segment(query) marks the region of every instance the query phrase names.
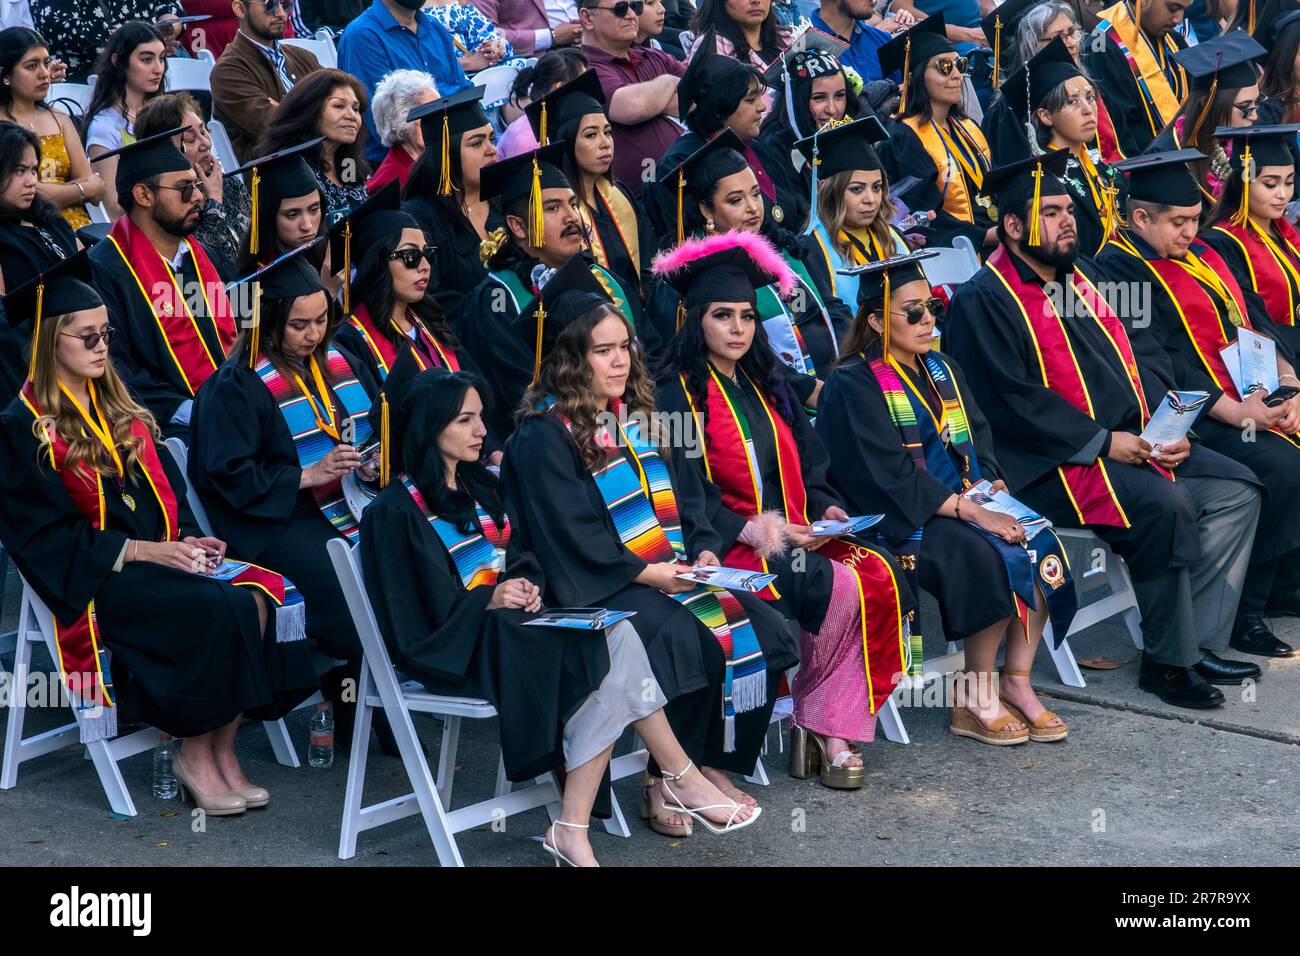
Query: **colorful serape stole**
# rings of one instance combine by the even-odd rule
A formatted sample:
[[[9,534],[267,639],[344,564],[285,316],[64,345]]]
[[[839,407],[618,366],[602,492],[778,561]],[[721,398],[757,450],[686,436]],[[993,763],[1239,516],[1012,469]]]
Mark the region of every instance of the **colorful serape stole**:
[[[480,530],[469,534],[462,532],[455,524],[432,513],[415,483],[405,472],[398,476],[414,502],[423,514],[451,557],[465,589],[472,590],[481,586],[495,586],[504,564],[505,548],[509,540],[511,531],[508,519],[499,527],[488,513],[476,501],[475,506],[477,522]]]

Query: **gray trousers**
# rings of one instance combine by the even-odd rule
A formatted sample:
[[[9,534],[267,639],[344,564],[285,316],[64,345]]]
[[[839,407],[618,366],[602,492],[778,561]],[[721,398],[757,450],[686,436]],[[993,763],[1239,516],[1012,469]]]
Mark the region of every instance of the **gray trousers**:
[[[1209,477],[1179,476],[1178,483],[1187,489],[1196,503],[1202,559],[1191,567],[1173,568],[1153,579],[1132,582],[1141,614],[1146,657],[1170,666],[1189,667],[1201,660],[1206,651],[1218,653],[1227,647],[1247,571],[1260,511],[1260,494],[1257,488],[1239,481]]]

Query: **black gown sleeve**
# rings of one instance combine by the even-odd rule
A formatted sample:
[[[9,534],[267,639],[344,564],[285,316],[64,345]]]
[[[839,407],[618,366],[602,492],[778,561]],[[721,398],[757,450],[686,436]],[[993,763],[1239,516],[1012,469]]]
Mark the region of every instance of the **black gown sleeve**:
[[[1026,131],[1003,96],[999,94],[985,113],[981,128],[990,149],[990,156],[994,167],[1006,165],[1030,157],[1030,148]]]

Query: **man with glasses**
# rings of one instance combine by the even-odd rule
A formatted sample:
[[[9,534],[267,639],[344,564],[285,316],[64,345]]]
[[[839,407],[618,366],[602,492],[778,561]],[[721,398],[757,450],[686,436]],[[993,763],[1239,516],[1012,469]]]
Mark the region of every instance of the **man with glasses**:
[[[223,363],[236,335],[235,312],[225,294],[223,280],[202,245],[192,235],[199,225],[204,196],[197,174],[172,140],[184,127],[151,136],[96,158],[119,157],[115,182],[124,215],[115,223],[106,240],[95,245],[90,254],[93,275],[117,335],[110,348],[115,367],[135,397],[151,411],[165,435],[187,437],[193,396],[206,379]]]
[[[1238,684],[1261,673],[1254,664],[1218,658],[1228,643],[1259,518],[1260,496],[1253,474],[1238,463],[1184,438],[1154,448],[1140,436],[1152,412],[1174,384],[1161,357],[1148,362],[1136,309],[1113,311],[1098,287],[1099,273],[1091,260],[1079,256],[1073,205],[1062,179],[1068,151],[1058,150],[990,170],[982,186],[999,210],[998,245],[983,268],[957,290],[946,313],[943,335],[946,351],[959,361],[970,389],[993,429],[995,455],[1014,495],[1060,527],[1088,529],[1098,535],[1128,566],[1139,606],[1144,647],[1138,685],[1174,706],[1201,709],[1222,705],[1225,696],[1213,684]]]
[[[582,48],[590,68],[598,76],[605,96],[615,144],[612,176],[639,197],[644,183],[655,178],[652,166],[682,134],[684,128],[677,121],[677,86],[686,66],[663,51],[635,45],[639,31],[639,18],[644,11],[643,0],[581,0],[579,19],[583,30]]]
[[[239,23],[239,29],[231,43],[226,46],[211,74],[214,117],[224,123],[238,159],[243,162],[254,157],[253,150],[275,108],[295,83],[321,68],[314,54],[303,48],[282,44],[288,17],[285,0],[232,0],[230,6]]]

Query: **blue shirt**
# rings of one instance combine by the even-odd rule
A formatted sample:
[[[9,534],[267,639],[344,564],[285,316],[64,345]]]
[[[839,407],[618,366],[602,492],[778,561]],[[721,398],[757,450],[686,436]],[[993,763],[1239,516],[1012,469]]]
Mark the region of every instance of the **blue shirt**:
[[[339,68],[357,77],[371,97],[383,76],[397,69],[421,70],[433,76],[440,95],[447,96],[470,85],[459,63],[451,36],[444,27],[424,11],[416,12],[417,29],[414,33],[399,23],[381,0],[374,0],[371,6],[346,26],[339,43]],[[367,108],[365,121],[369,134],[365,156],[372,162],[381,162],[387,151],[380,141],[371,112]]]
[[[893,38],[889,33],[862,21],[855,21],[852,36],[847,38],[840,35],[826,24],[819,13],[814,13],[811,19],[814,28],[850,44],[849,48],[840,59],[842,64],[851,68],[867,83],[883,78],[877,52],[879,48]]]

